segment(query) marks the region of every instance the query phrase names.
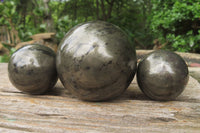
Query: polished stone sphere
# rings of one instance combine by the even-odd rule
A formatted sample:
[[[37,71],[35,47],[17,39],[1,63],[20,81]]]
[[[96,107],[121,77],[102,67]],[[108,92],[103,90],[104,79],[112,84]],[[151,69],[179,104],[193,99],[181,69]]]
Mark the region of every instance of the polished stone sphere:
[[[82,24],[81,24],[71,29],[66,35],[60,44],[58,49],[56,62],[58,74],[61,81],[66,89],[74,95],[80,99],[90,101],[101,101],[111,99],[118,96],[124,92],[131,82],[135,74],[137,65],[136,64],[136,55],[134,46],[129,40],[126,34],[118,27],[112,24],[106,22],[100,21],[94,21]]]
[[[159,50],[149,54],[140,62],[138,66],[137,77],[137,81],[140,88],[144,93],[147,96],[151,99],[156,100],[172,100],[174,99],[182,93],[184,89],[187,84],[189,76],[188,75],[188,68],[184,60],[180,56],[173,52],[161,50]]]
[[[33,45],[28,45],[21,48],[16,51],[11,57],[8,66],[8,70],[9,78],[12,84],[18,89],[23,92],[30,94],[41,94],[47,91],[52,88],[55,84],[58,78],[56,70],[56,63],[55,65],[56,59],[56,54],[49,48],[42,45],[39,45],[35,44]]]

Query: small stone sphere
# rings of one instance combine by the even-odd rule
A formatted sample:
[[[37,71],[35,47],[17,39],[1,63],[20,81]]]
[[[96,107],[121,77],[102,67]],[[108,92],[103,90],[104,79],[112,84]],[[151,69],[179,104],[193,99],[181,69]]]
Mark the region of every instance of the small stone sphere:
[[[33,44],[35,45],[28,45],[23,47],[19,49],[11,56],[8,66],[8,72],[9,78],[11,82],[16,88],[25,93],[32,94],[41,94],[47,91],[53,87],[57,81],[58,78],[56,70],[56,63],[55,65],[56,58],[56,54],[49,48],[45,46],[41,45]]]
[[[109,100],[114,98],[122,94],[127,88],[131,82],[135,74],[137,66],[136,57],[136,52],[133,44],[129,40],[126,34],[118,27],[112,24],[106,22],[100,21],[94,21],[81,24],[75,27],[68,32],[60,44],[58,49],[56,61],[57,69],[59,77],[65,88],[69,90],[73,95],[80,99],[90,101],[100,101]]]
[[[137,81],[140,88],[144,93],[145,95],[151,99],[156,100],[164,101],[173,100],[182,93],[184,89],[188,82],[189,77],[188,74],[188,68],[185,62],[182,58],[182,57],[175,53],[170,51],[159,50],[153,52],[149,54],[139,63],[137,73]]]

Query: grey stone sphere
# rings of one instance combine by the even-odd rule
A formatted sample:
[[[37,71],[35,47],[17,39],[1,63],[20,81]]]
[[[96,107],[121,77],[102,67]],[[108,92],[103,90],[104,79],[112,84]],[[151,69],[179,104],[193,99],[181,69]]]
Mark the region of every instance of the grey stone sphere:
[[[170,51],[159,50],[149,54],[139,63],[137,73],[137,81],[140,88],[144,93],[145,95],[151,99],[156,100],[164,101],[173,100],[182,93],[184,89],[188,82],[189,77],[188,72],[188,68],[185,62],[182,58],[182,57],[175,53]]]
[[[94,21],[81,24],[71,29],[66,35],[60,44],[58,49],[56,61],[57,69],[59,77],[65,88],[69,90],[73,95],[80,99],[90,101],[100,101],[109,100],[114,98],[122,94],[127,88],[131,82],[135,74],[137,66],[136,57],[136,52],[133,44],[129,40],[126,34],[118,27],[112,24],[106,22],[100,21]]]
[[[57,81],[58,78],[56,68],[56,54],[49,48],[45,46],[41,45],[34,44],[32,45],[27,45],[19,49],[11,56],[8,66],[8,72],[9,78],[12,84],[18,89],[23,92],[30,94],[42,94],[46,92],[54,86]]]

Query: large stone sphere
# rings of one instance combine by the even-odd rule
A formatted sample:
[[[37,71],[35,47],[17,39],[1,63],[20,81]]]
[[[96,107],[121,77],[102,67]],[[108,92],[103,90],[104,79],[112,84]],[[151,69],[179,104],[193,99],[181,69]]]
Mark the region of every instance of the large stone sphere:
[[[159,50],[154,52],[153,52],[148,55],[140,62],[138,66],[137,77],[137,81],[140,88],[150,99],[157,100],[172,100],[174,99],[181,94],[187,84],[188,80],[188,68],[184,60],[180,56],[175,53],[169,51]]]
[[[18,89],[26,93],[31,94],[41,94],[47,91],[53,87],[58,79],[56,69],[56,54],[49,48],[42,45],[38,45],[34,44],[36,45],[28,45],[21,48],[16,51],[11,57],[8,66],[8,70],[9,78],[12,84]]]
[[[74,95],[80,99],[90,101],[99,101],[111,99],[118,96],[124,92],[131,82],[133,78],[136,71],[136,57],[135,50],[134,46],[130,43],[128,38],[126,34],[118,27],[112,24],[106,22],[100,21],[95,21],[82,24],[75,27],[68,32],[60,44],[58,49],[56,62],[58,71],[59,77],[65,88],[66,88]]]

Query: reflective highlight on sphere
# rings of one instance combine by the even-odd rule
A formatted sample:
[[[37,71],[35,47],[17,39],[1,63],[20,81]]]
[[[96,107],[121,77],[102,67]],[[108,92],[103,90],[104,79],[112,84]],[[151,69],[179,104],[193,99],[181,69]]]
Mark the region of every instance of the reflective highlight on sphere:
[[[28,45],[21,48],[16,51],[11,57],[8,66],[8,70],[9,78],[12,84],[18,89],[26,93],[33,94],[41,94],[47,91],[53,87],[58,79],[56,69],[56,56],[54,52],[49,48],[42,45],[39,45],[36,44],[32,45]]]
[[[140,88],[144,93],[147,96],[151,99],[158,100],[172,100],[174,99],[181,94],[187,84],[189,76],[188,75],[188,68],[184,60],[180,56],[175,53],[168,51],[160,50],[152,52],[148,55],[140,62],[138,66],[137,77],[137,81]]]
[[[106,22],[100,21],[95,21],[82,24],[75,27],[68,32],[59,46],[56,61],[58,74],[61,81],[65,87],[67,89],[74,95],[79,98],[83,100],[92,101],[99,101],[111,99],[122,94],[126,89],[129,85],[133,78],[136,71],[136,57],[135,50],[134,46],[130,43],[126,34],[118,27]]]

